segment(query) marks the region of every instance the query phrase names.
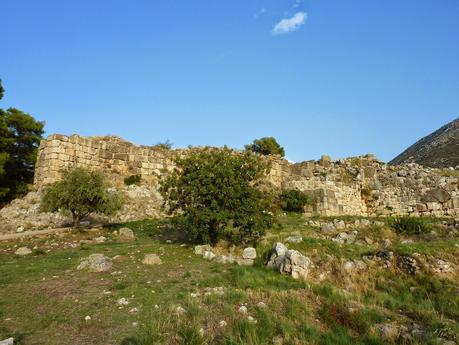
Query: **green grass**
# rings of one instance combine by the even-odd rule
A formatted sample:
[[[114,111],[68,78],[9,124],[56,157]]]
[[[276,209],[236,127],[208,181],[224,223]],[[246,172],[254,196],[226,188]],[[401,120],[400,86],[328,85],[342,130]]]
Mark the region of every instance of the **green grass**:
[[[437,337],[459,341],[459,286],[457,276],[445,277],[420,273],[413,276],[405,274],[395,268],[373,268],[357,274],[344,274],[338,270],[342,261],[359,259],[378,250],[378,245],[341,244],[331,241],[309,225],[301,215],[289,214],[278,218],[282,227],[271,229],[267,243],[257,245],[259,257],[253,267],[222,265],[204,260],[194,254],[186,234],[177,232],[164,221],[147,220],[112,226],[97,232],[77,232],[66,237],[52,236],[48,238],[25,240],[17,246],[37,247],[31,256],[17,257],[13,255],[15,243],[0,243],[0,340],[13,335],[21,345],[36,344],[57,345],[90,343],[95,345],[210,344],[248,344],[257,345],[274,344],[280,339],[286,344],[389,344],[387,340],[380,339],[373,329],[375,324],[390,321],[405,325],[419,324],[427,331],[424,339],[413,339],[412,344],[434,344]],[[393,229],[384,226],[359,229],[359,237],[370,236],[376,240],[390,238],[393,243],[391,248],[396,254],[411,255],[416,252],[425,257],[442,258],[458,265],[459,239],[439,233],[438,238],[430,239],[413,234],[414,243],[400,244],[402,237]],[[297,281],[264,267],[264,259],[273,242],[282,240],[294,232],[301,234],[304,242],[288,246],[311,257],[316,266],[311,271],[311,278],[308,282]],[[102,253],[110,257],[121,256],[114,264],[113,274],[77,271],[76,267],[81,259],[93,253]],[[109,240],[101,244],[86,244],[77,248],[63,248],[66,242],[94,238],[102,234]],[[120,242],[111,233],[126,225],[136,233],[136,241]],[[163,265],[145,266],[141,262],[145,253],[160,253]],[[326,270],[330,272],[323,281],[318,281],[316,271]],[[116,302],[120,298],[127,298],[129,305],[120,307]],[[214,287],[223,287],[223,295],[211,292]],[[246,315],[239,313],[240,305],[245,305],[248,311]],[[179,306],[185,310],[181,315],[176,314]],[[91,322],[83,320],[86,315],[91,315]],[[435,228],[435,221],[427,220]],[[347,222],[355,218],[346,217]]]

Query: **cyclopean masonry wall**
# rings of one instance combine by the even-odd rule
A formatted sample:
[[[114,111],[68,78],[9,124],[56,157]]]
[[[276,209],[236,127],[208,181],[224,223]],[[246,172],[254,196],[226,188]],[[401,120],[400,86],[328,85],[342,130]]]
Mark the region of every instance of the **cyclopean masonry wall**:
[[[287,189],[294,188],[304,191],[310,196],[312,203],[306,210],[306,214],[315,214],[331,216],[344,215],[359,215],[366,216],[411,214],[416,215],[459,216],[459,199],[458,182],[459,170],[442,170],[427,168],[414,164],[402,166],[390,166],[380,162],[371,155],[333,161],[325,155],[320,161],[310,161],[293,164],[276,157],[269,157],[273,166],[267,179],[275,189]],[[190,149],[168,150],[145,146],[137,146],[114,136],[102,137],[82,137],[77,135],[67,136],[54,134],[41,142],[35,173],[35,186],[39,189],[59,179],[63,170],[70,167],[78,166],[102,170],[113,186],[120,187],[124,185],[123,179],[131,175],[141,175],[143,183],[155,188],[160,177],[174,168],[174,157],[185,154]]]

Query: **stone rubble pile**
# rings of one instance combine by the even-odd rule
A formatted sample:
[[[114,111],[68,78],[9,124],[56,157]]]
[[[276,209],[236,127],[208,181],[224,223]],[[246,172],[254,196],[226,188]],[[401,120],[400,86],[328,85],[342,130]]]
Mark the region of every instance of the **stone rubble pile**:
[[[308,275],[310,267],[312,264],[311,260],[307,257],[303,255],[298,251],[294,250],[290,250],[283,244],[278,242],[273,245],[268,261],[267,266],[274,268],[281,273],[289,275],[295,279],[306,279]]]

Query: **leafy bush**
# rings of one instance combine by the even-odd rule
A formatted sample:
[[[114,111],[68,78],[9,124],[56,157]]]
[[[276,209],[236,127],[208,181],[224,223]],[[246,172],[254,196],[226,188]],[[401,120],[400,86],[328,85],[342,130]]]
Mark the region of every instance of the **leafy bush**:
[[[132,175],[128,177],[127,176],[124,180],[124,184],[127,186],[132,185],[140,185],[141,179],[141,175]]]
[[[220,239],[226,239],[235,243],[244,243],[257,240],[273,223],[273,216],[263,208],[263,195],[259,188],[262,178],[268,173],[270,168],[269,164],[259,157],[250,152],[236,153],[226,147],[222,149],[207,148],[192,152],[186,158],[176,158],[177,169],[161,182],[160,192],[164,198],[164,205],[169,214],[179,213],[177,223],[190,232],[195,240],[205,243],[215,243]]]
[[[163,150],[168,150],[172,149],[173,143],[168,140],[167,140],[163,142],[158,142],[157,144],[153,146],[153,148]]]
[[[421,218],[408,216],[400,217],[389,218],[388,221],[389,226],[393,228],[397,233],[410,234],[418,234],[430,232],[431,229],[430,226],[426,220]]]
[[[109,192],[104,182],[103,175],[99,172],[91,171],[81,168],[74,168],[64,173],[62,180],[55,183],[46,190],[41,202],[41,210],[51,212],[60,210],[66,213],[71,213],[74,227],[78,226],[80,220],[92,213],[96,213],[110,215],[122,208],[122,200],[119,194],[115,192]]]
[[[284,158],[285,152],[284,148],[280,146],[277,142],[275,138],[271,137],[266,137],[254,140],[251,144],[245,145],[245,150],[252,151],[259,154],[266,155],[279,155]]]
[[[284,211],[293,212],[303,212],[306,205],[310,202],[308,196],[304,193],[298,190],[291,189],[293,190],[284,190],[280,195],[280,203],[281,207]]]

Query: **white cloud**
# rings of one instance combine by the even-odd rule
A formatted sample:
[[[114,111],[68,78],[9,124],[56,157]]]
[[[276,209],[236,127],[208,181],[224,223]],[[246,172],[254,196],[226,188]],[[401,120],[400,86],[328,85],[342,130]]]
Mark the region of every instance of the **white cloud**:
[[[283,34],[291,32],[298,30],[301,26],[305,24],[307,17],[307,13],[305,12],[298,12],[290,18],[285,18],[279,21],[274,27],[272,31],[273,36],[274,35]]]

